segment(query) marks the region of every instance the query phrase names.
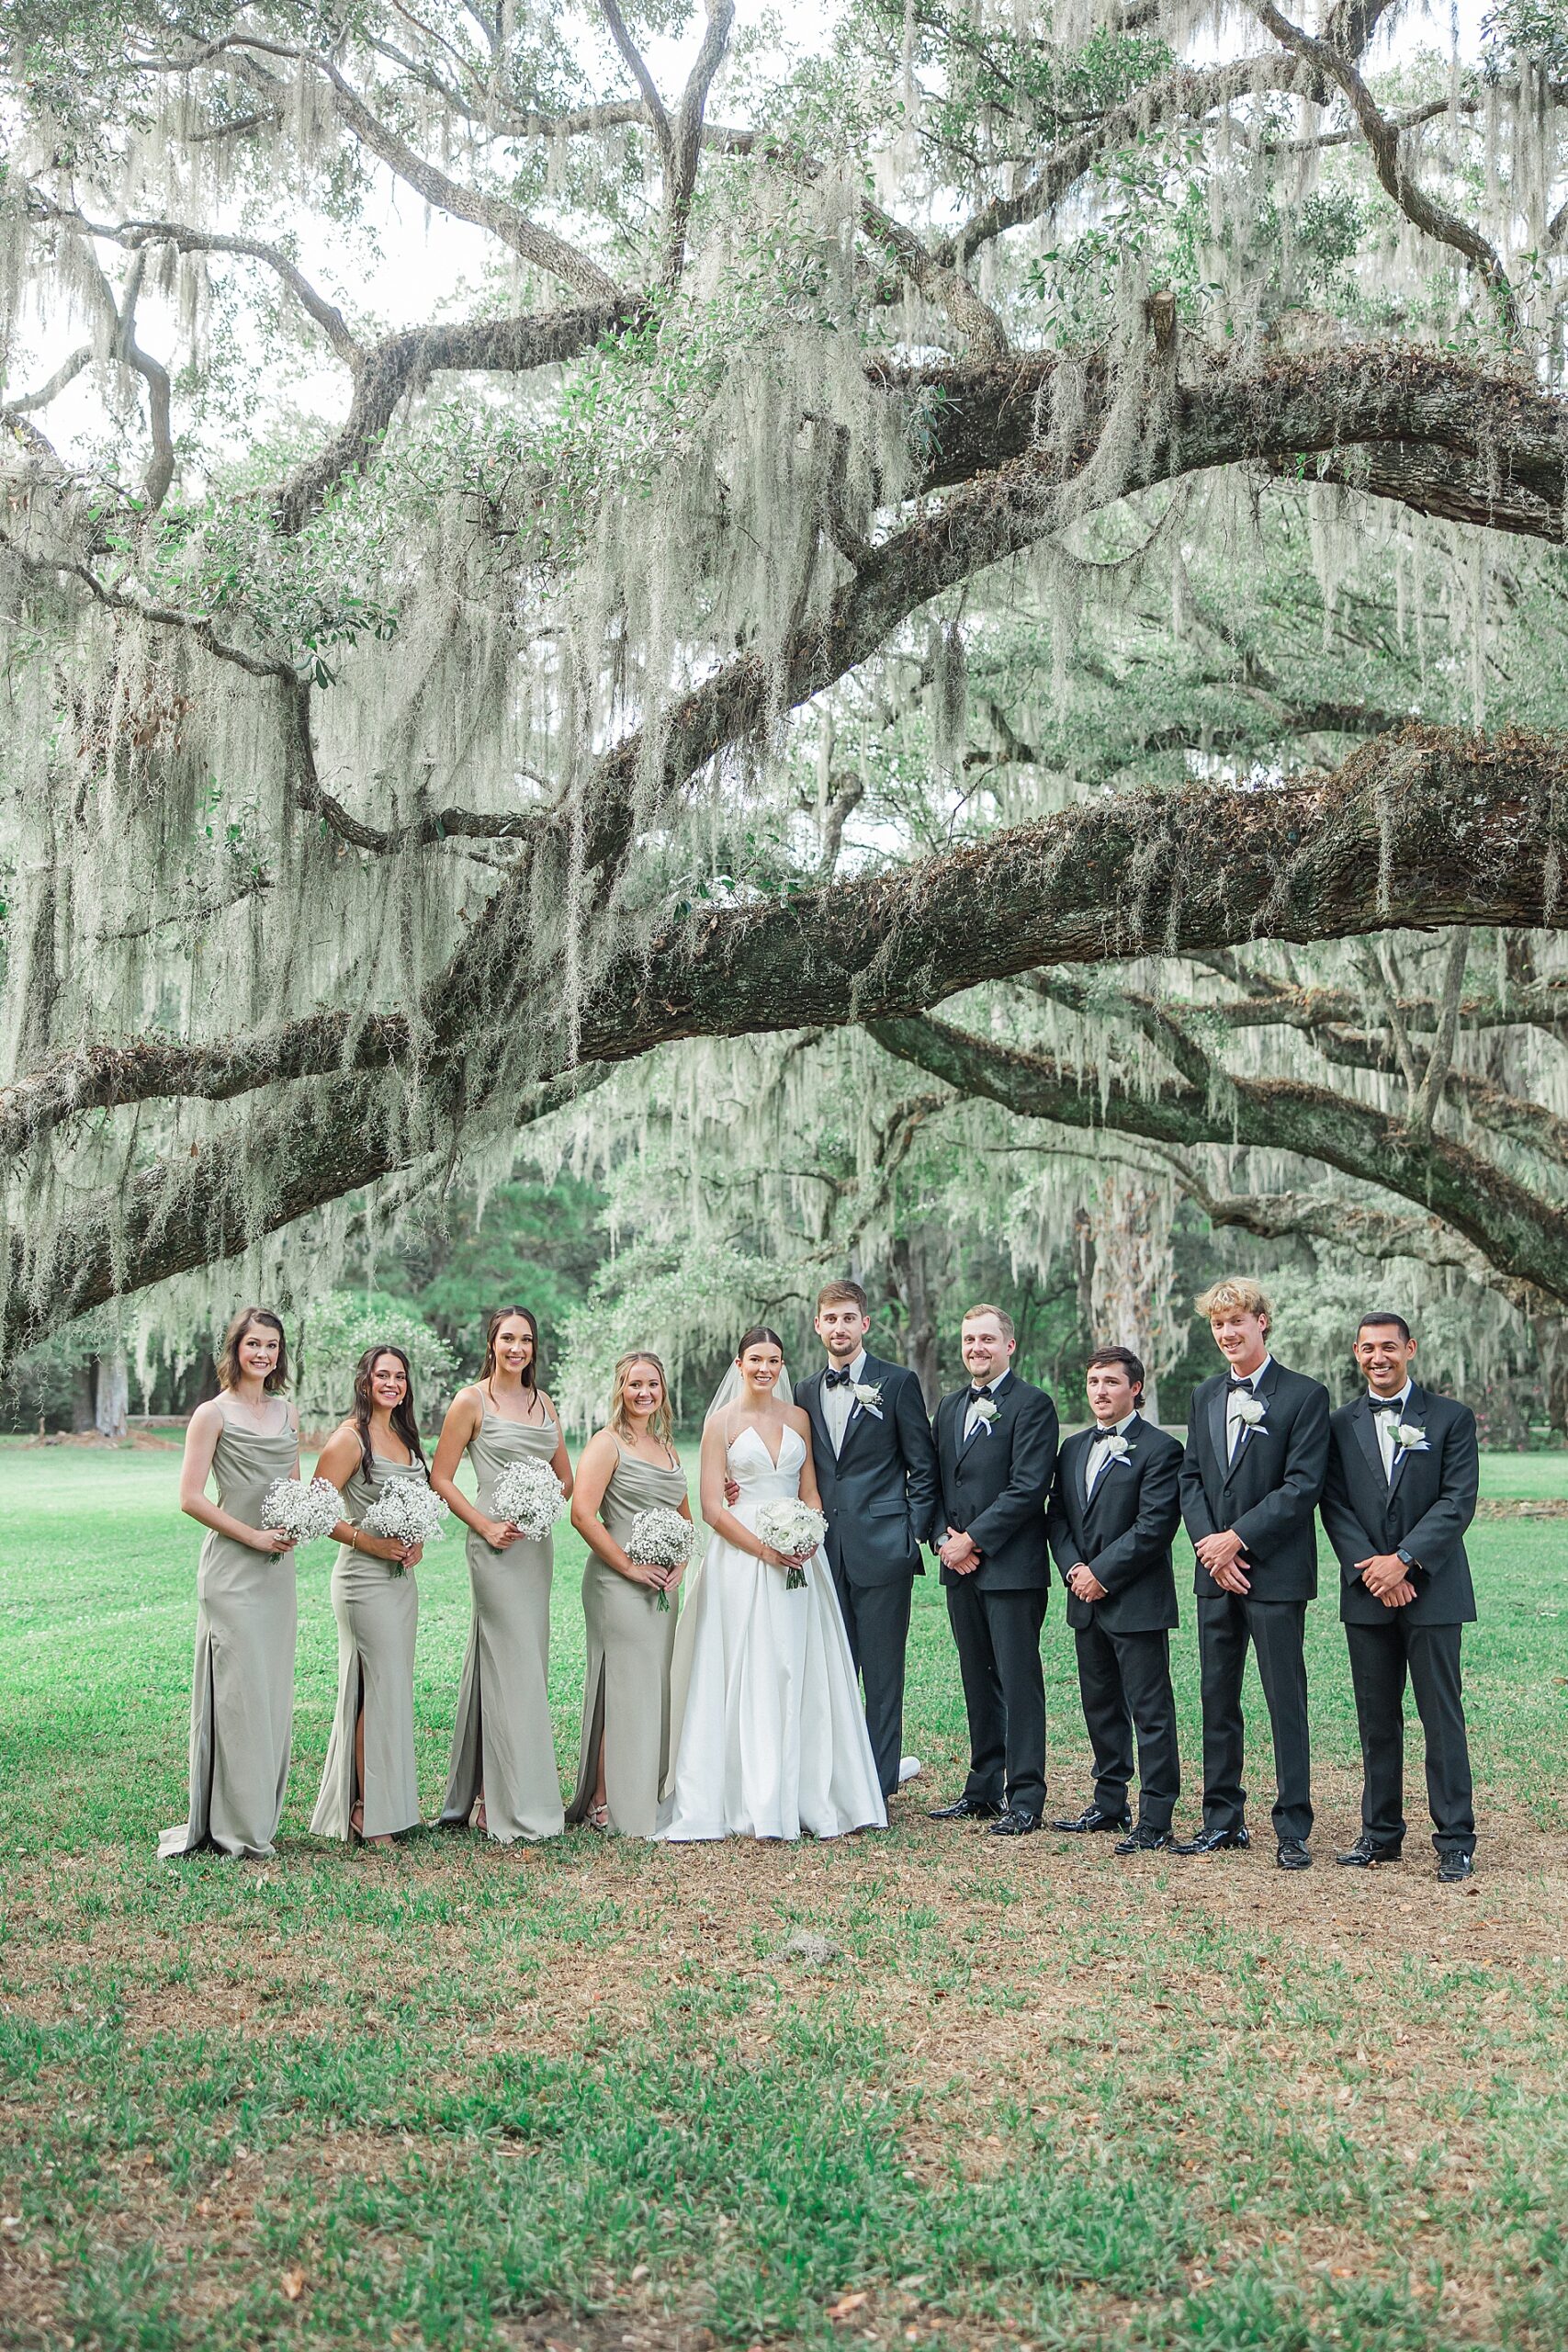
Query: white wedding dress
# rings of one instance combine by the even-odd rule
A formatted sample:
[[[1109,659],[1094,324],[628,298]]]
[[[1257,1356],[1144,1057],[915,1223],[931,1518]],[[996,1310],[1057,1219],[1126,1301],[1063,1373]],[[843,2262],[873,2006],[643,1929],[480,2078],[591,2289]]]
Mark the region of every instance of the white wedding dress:
[[[715,1536],[711,1538],[695,1590],[682,1611],[676,1686],[685,1668],[685,1698],[671,1780],[671,1802],[664,1838],[678,1843],[734,1836],[795,1840],[803,1830],[824,1839],[887,1821],[849,1647],[827,1559],[820,1551],[806,1564],[806,1586],[787,1589],[784,1572]],[[733,1513],[750,1530],[762,1502],[797,1497],[807,1444],[795,1430],[785,1427],[776,1466],[757,1430],[747,1424],[728,1449],[728,1473],[740,1490]]]

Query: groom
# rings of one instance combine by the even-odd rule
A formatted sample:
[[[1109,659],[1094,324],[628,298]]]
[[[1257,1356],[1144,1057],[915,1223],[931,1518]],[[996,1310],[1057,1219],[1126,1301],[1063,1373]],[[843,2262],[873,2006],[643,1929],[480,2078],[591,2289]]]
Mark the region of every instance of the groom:
[[[938,1485],[935,1452],[918,1380],[909,1370],[867,1354],[868,1300],[860,1284],[846,1281],[827,1283],[818,1294],[815,1328],[827,1351],[827,1366],[795,1385],[795,1400],[810,1419],[817,1481],[828,1526],[826,1548],[855,1667],[863,1679],[867,1725],[884,1797],[890,1798],[899,1786],[906,1652],[914,1577],[923,1572],[919,1544],[937,1510]]]

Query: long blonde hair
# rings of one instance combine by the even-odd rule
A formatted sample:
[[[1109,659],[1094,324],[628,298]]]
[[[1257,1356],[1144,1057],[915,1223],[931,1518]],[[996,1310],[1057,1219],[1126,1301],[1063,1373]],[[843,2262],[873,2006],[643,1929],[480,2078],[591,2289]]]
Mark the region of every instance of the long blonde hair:
[[[650,1351],[642,1348],[622,1355],[615,1364],[610,1398],[608,1426],[614,1433],[629,1441],[632,1433],[626,1405],[626,1390],[631,1369],[639,1364],[649,1364],[658,1373],[661,1390],[660,1401],[648,1420],[648,1431],[673,1453],[673,1425],[668,1378],[661,1359]]]

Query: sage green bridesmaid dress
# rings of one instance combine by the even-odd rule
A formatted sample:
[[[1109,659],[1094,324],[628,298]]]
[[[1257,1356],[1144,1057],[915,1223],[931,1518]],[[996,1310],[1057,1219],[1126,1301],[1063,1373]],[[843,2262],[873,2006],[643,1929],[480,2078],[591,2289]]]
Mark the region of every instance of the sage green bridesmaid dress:
[[[414,1571],[397,1574],[393,1564],[341,1544],[332,1576],[332,1600],[338,1628],[339,1699],[310,1830],[323,1836],[347,1840],[351,1833],[355,1721],[362,1702],[364,1711],[363,1836],[397,1835],[420,1824],[413,1717],[412,1680],[419,1599]],[[373,1454],[367,1475],[362,1461],[342,1488],[345,1517],[357,1527],[386,1486],[398,1481],[427,1485],[425,1470],[417,1461],[404,1464]]]
[[[188,1819],[161,1835],[159,1855],[168,1860],[209,1848],[235,1857],[268,1857],[282,1815],[289,1765],[297,1620],[295,1554],[264,1554],[209,1529],[200,1552],[189,1752]],[[295,1476],[299,1445],[285,1406],[282,1428],[264,1435],[224,1419],[212,1456],[220,1508],[259,1531],[263,1500],[273,1483]]]
[[[654,1590],[629,1581],[591,1551],[583,1574],[582,1599],[586,1623],[587,1661],[578,1786],[566,1817],[574,1822],[585,1820],[591,1807],[600,1733],[604,1734],[606,1806],[611,1828],[623,1835],[651,1840],[659,1829],[660,1792],[669,1766],[671,1661],[677,1616],[675,1599],[661,1611]],[[657,1504],[678,1510],[687,1494],[685,1473],[678,1467],[657,1465],[628,1452],[617,1438],[618,1460],[604,1490],[600,1515],[608,1532],[626,1549],[637,1513]]]
[[[494,1551],[471,1529],[467,1542],[473,1613],[460,1685],[448,1782],[440,1820],[447,1827],[466,1825],[482,1786],[489,1836],[501,1842],[544,1839],[562,1833],[565,1818],[547,1696],[550,1594],[554,1538],[521,1539],[502,1551]],[[549,1463],[560,1440],[554,1417],[525,1424],[500,1415],[485,1403],[482,1422],[468,1448],[477,1474],[479,1509],[494,1518],[493,1482],[506,1464],[527,1456]]]

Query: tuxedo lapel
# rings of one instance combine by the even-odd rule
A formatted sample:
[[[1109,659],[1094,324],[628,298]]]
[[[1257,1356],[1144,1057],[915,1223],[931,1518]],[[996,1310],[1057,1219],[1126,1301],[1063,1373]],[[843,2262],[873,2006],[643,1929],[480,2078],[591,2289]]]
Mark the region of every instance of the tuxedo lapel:
[[[1425,1430],[1428,1410],[1426,1392],[1413,1382],[1401,1419],[1413,1422]],[[1391,1502],[1398,1487],[1410,1454],[1396,1448],[1393,1458],[1392,1475],[1388,1482],[1388,1492]]]
[[[1368,1396],[1364,1393],[1354,1404],[1351,1418],[1356,1436],[1367,1458],[1379,1487],[1386,1493],[1388,1487],[1373,1412]]]
[[[1238,1433],[1235,1454],[1224,1466],[1224,1476],[1227,1485],[1239,1469],[1254,1435],[1254,1429],[1244,1420]],[[1279,1367],[1271,1359],[1265,1371],[1253,1385],[1253,1397],[1265,1408],[1265,1418],[1277,1379]],[[1229,1399],[1228,1374],[1227,1385],[1222,1390],[1219,1401],[1223,1425]],[[1222,1447],[1224,1441],[1222,1433]]]
[[[1126,1474],[1114,1461],[1108,1461],[1100,1468],[1084,1510],[1086,1532],[1113,1481]],[[1141,1423],[1134,1418],[1124,1433],[1130,1447],[1135,1443]],[[1079,1493],[1082,1494],[1082,1480],[1087,1475],[1087,1464],[1079,1465]],[[1086,1449],[1090,1445],[1093,1431],[1086,1433],[1084,1440]]]
[[[852,1401],[837,1458],[840,1465],[849,1453],[861,1427],[874,1419],[857,1401]],[[863,1371],[861,1385],[877,1385],[888,1368],[867,1355]]]
[[[1226,1414],[1228,1399],[1228,1374],[1222,1378],[1209,1404],[1208,1410],[1210,1439],[1216,1464],[1217,1475],[1222,1486],[1227,1481],[1230,1466],[1227,1458],[1227,1430]]]

